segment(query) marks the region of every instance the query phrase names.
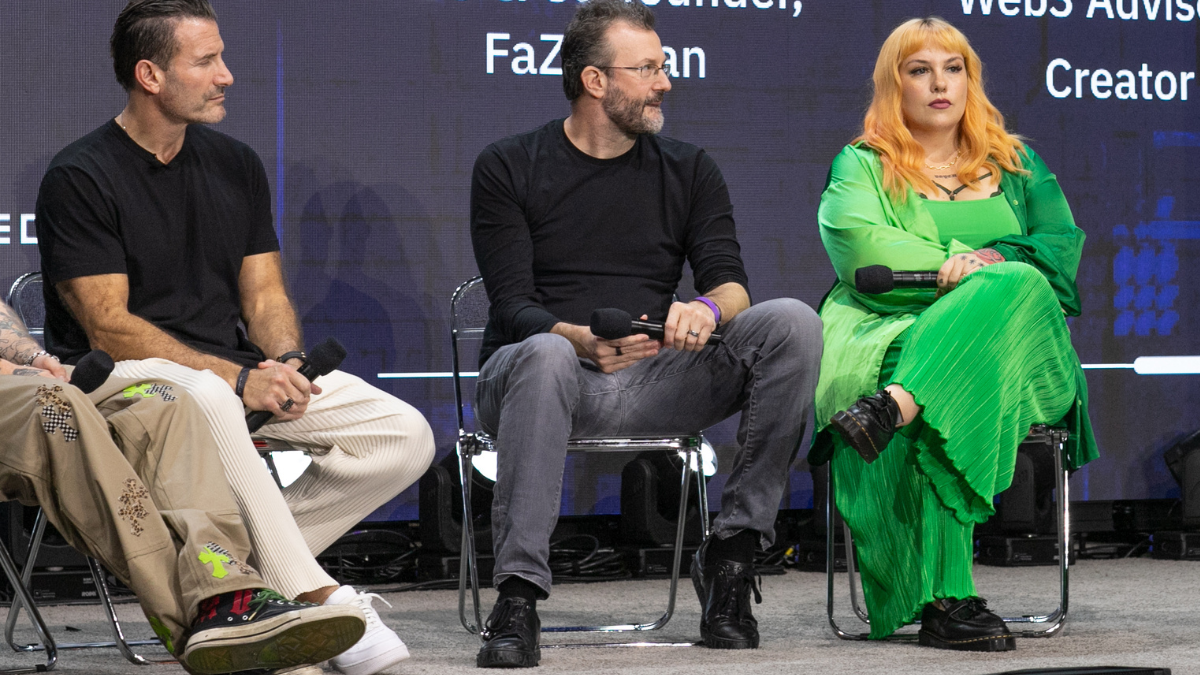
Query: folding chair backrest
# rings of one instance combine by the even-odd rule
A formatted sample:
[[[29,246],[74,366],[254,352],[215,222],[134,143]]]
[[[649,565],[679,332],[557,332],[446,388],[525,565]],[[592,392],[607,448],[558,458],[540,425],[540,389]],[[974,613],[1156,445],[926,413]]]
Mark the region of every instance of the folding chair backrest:
[[[465,432],[464,419],[464,408],[463,373],[475,370],[484,330],[488,321],[490,303],[488,299],[482,278],[477,276],[465,282],[457,288],[451,299],[451,333],[454,383],[459,429]]]
[[[490,304],[481,277],[475,277],[460,285],[452,299],[451,307],[452,329],[460,333],[472,333],[477,332],[481,334],[487,323]]]
[[[23,275],[16,280],[10,289],[7,299],[7,303],[14,308],[33,336],[43,336],[45,320],[45,308],[43,294],[43,279],[40,272],[34,272]]]

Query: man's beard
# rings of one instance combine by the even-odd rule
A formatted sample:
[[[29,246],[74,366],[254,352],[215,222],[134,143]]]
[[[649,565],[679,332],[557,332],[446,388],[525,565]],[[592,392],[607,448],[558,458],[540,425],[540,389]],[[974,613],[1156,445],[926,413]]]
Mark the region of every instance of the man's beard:
[[[660,108],[655,108],[653,113],[646,113],[645,108],[648,104],[661,103],[663,96],[661,92],[646,99],[635,99],[626,95],[619,87],[613,87],[601,100],[602,108],[610,120],[622,131],[630,135],[647,134],[657,134],[662,130],[664,119]]]
[[[226,113],[223,105],[212,107],[209,102],[212,98],[225,92],[225,88],[215,88],[207,93],[200,99],[169,80],[163,100],[164,113],[170,118],[176,121],[188,124],[214,124],[223,120]]]

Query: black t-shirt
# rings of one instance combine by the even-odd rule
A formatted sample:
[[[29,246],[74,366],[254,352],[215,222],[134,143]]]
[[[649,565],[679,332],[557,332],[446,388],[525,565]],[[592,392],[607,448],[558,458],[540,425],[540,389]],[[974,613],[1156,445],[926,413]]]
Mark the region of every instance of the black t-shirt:
[[[729,281],[747,285],[726,184],[715,162],[698,147],[657,135],[640,135],[629,152],[613,159],[596,159],[575,148],[566,136],[560,119],[533,131],[504,139],[485,148],[475,163],[471,195],[471,233],[475,255],[491,305],[481,356],[481,364],[498,348],[550,330],[558,321],[587,326],[593,309],[614,307],[661,322],[666,318],[686,260],[692,265],[697,293],[705,293]]]
[[[238,279],[244,257],[280,250],[273,227],[269,185],[260,159],[249,146],[201,125],[189,125],[181,152],[166,166],[137,144],[112,120],[63,150],[53,159],[40,187],[36,209],[36,225],[45,283],[47,349],[67,362],[74,362],[88,350],[88,337],[57,294],[54,285],[78,277],[124,273],[129,279],[128,311],[152,323],[193,348],[246,365],[257,364],[263,356],[239,328],[240,310]]]

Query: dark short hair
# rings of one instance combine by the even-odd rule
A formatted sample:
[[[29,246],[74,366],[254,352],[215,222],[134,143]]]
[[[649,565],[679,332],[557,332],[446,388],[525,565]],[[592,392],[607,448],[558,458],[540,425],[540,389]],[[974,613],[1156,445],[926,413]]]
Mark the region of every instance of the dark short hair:
[[[175,38],[175,30],[180,19],[195,18],[216,21],[217,16],[208,0],[130,0],[117,18],[110,41],[110,47],[116,79],[127,92],[135,87],[135,65],[142,60],[149,60],[164,69],[168,69],[171,61],[177,53],[179,46]]]
[[[655,30],[655,15],[639,0],[591,0],[578,8],[566,30],[562,50],[563,89],[568,100],[575,102],[584,92],[581,76],[584,69],[589,66],[607,65],[613,54],[605,36],[611,25],[619,21],[626,22],[639,29]]]

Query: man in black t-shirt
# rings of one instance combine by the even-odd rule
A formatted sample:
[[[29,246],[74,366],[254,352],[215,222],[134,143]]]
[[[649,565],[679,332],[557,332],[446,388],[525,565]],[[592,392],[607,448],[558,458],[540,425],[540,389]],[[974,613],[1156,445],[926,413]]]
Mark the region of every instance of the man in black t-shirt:
[[[652,13],[637,0],[593,0],[579,8],[566,33],[562,51],[565,94],[572,103],[570,117],[488,146],[476,161],[472,183],[471,230],[474,249],[491,305],[476,393],[476,416],[483,429],[496,437],[498,472],[493,508],[494,582],[501,594],[486,626],[477,664],[482,667],[533,667],[540,659],[536,603],[550,592],[549,537],[558,516],[567,440],[574,437],[695,432],[741,411],[740,445],[712,531],[693,561],[692,574],[703,609],[701,633],[705,646],[731,649],[756,648],[759,640],[749,598],[758,596],[753,565],[755,546],[770,545],[789,466],[811,411],[821,352],[821,326],[814,311],[797,300],[782,299],[751,305],[726,185],[714,161],[696,146],[657,136],[663,121],[660,105],[670,87]],[[614,307],[665,325],[661,341],[642,335],[604,341],[588,329],[591,311]],[[672,301],[685,260],[691,265],[700,297],[690,303]],[[719,325],[722,343],[705,346]]]
[[[409,656],[403,641],[375,615],[369,595],[336,583],[313,558],[363,518],[419,478],[433,458],[431,428],[416,409],[348,374],[336,370],[312,385],[295,369],[305,361],[299,324],[284,282],[266,174],[258,155],[246,145],[204,126],[224,119],[224,91],[234,80],[222,59],[223,45],[214,13],[207,0],[131,0],[116,20],[111,45],[117,79],[128,93],[128,105],[116,117],[56,155],[43,179],[37,203],[37,227],[46,289],[48,350],[69,362],[90,348],[105,349],[119,362],[115,373],[121,377],[170,379],[186,389],[203,408],[217,440],[225,470],[251,536],[260,570],[273,587],[290,597],[312,602],[356,605],[367,614],[369,630],[359,643],[333,660],[334,667],[351,675],[372,675]],[[245,424],[246,410],[271,411],[275,417],[258,434],[312,449],[312,465],[280,494],[258,455]]]

